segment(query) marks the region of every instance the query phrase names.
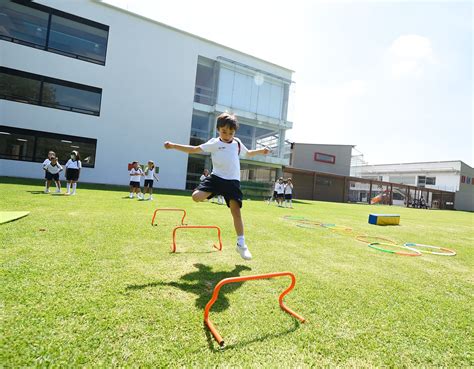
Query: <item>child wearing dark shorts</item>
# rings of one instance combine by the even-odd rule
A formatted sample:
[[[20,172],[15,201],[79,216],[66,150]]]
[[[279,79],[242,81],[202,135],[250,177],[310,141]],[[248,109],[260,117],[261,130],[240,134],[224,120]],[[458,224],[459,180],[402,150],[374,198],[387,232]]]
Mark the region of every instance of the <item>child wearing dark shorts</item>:
[[[155,178],[158,182],[158,178],[155,175],[155,165],[153,161],[149,160],[146,168],[144,173],[145,177],[144,184],[144,192],[145,196],[148,192],[150,196],[149,196],[148,200],[153,200],[153,182]]]
[[[240,165],[239,156],[244,155],[250,157],[260,154],[266,155],[270,153],[270,149],[266,148],[255,150],[248,150],[242,142],[234,136],[238,128],[237,118],[233,115],[226,113],[222,113],[217,119],[217,130],[220,137],[212,138],[207,142],[199,146],[182,145],[173,143],[166,141],[164,145],[166,149],[175,149],[189,154],[206,152],[210,153],[213,165],[213,169],[211,175],[205,178],[195,190],[192,195],[193,200],[197,202],[204,201],[218,195],[222,195],[231,211],[237,236],[237,245],[236,249],[243,259],[248,260],[252,258],[251,254],[245,242],[243,220],[242,221],[241,210],[243,197],[240,187]]]
[[[143,200],[143,195],[141,192],[140,186],[141,176],[144,176],[143,170],[140,168],[139,163],[138,161],[134,161],[131,166],[133,166],[129,172],[130,176],[130,193],[129,198],[131,199],[133,198],[135,193],[136,193],[139,200]]]
[[[65,166],[66,168],[66,172],[67,188],[66,195],[75,195],[76,193],[77,182],[79,178],[82,165],[80,158],[79,152],[75,150],[71,152],[70,157]],[[72,192],[70,191],[72,187]]]
[[[46,173],[46,179],[47,183],[45,193],[49,193],[49,188],[52,180],[54,180],[56,185],[56,193],[60,193],[61,191],[61,186],[59,178],[59,173],[63,170],[62,166],[58,163],[58,159],[54,156],[53,155],[50,159],[50,163],[46,165],[45,169]]]

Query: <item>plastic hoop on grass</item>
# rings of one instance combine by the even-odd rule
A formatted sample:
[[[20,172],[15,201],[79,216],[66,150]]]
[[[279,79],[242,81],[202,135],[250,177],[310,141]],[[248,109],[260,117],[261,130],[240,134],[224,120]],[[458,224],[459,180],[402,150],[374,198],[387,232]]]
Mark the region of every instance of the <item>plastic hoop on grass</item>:
[[[344,234],[351,233],[353,231],[352,228],[348,227],[340,226],[336,226],[332,227],[328,227],[329,230],[335,232]]]
[[[306,224],[318,226],[321,226],[321,223],[319,222],[305,219],[303,220],[297,220],[296,222],[300,224]]]
[[[368,244],[368,247],[372,248],[379,251],[397,255],[404,256],[419,256],[423,255],[417,250],[413,249],[414,253],[405,252],[401,251],[397,251],[381,248],[383,247],[378,247],[379,245],[384,246],[397,247],[402,248],[406,248],[405,246],[397,245],[381,242],[376,242]]]
[[[301,216],[285,215],[287,216],[283,216],[283,219],[288,220],[308,220],[305,217]]]
[[[296,225],[297,227],[309,229],[317,229],[321,227],[318,225],[307,223],[299,223],[299,221]]]
[[[327,228],[331,228],[336,227],[336,224],[321,224],[321,227]]]
[[[405,242],[404,247],[412,251],[418,251],[418,252],[430,254],[444,256],[455,256],[456,252],[453,250],[447,248],[429,245],[420,244],[414,243],[406,243]],[[433,251],[419,250],[415,248],[417,247],[434,249],[444,251],[446,252],[435,252]]]
[[[375,236],[359,235],[355,237],[356,240],[365,244],[369,244],[374,242],[367,241],[367,239],[374,239],[379,240],[382,242],[384,242],[389,243],[393,245],[397,245],[398,244],[394,241],[386,238]]]

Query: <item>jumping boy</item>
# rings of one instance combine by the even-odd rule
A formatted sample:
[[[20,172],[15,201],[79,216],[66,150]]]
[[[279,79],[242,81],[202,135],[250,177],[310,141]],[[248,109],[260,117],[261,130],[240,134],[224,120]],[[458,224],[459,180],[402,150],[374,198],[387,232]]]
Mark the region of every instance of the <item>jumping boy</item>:
[[[250,251],[245,243],[243,222],[241,214],[242,200],[243,195],[240,189],[240,166],[239,155],[244,155],[250,157],[261,154],[265,155],[270,153],[270,149],[266,148],[255,150],[248,150],[245,146],[238,138],[234,137],[235,133],[238,129],[238,123],[235,116],[227,113],[223,113],[217,119],[217,129],[219,137],[210,139],[208,142],[198,146],[182,145],[173,143],[166,141],[164,145],[166,149],[173,149],[184,152],[189,154],[207,152],[211,153],[213,168],[211,175],[205,178],[192,194],[193,201],[200,202],[218,195],[222,195],[231,211],[237,236],[237,245],[236,249],[243,259],[248,260],[252,258]]]

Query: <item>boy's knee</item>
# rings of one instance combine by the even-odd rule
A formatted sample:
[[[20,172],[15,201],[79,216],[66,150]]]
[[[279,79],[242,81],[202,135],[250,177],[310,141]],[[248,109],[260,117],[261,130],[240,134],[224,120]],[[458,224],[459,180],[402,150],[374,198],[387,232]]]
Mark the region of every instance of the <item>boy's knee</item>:
[[[193,201],[197,202],[201,202],[202,200],[199,192],[197,191],[193,193],[192,196]]]

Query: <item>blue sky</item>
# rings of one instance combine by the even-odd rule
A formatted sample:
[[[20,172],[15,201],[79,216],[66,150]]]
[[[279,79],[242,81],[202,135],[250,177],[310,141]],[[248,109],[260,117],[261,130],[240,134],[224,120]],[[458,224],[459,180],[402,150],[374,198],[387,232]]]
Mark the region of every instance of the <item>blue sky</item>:
[[[195,2],[180,0],[169,1],[159,0],[108,0],[112,3],[165,23],[295,70],[292,119],[295,128],[287,134],[288,138],[297,142],[309,142],[333,144],[354,144],[365,156],[365,160],[372,164],[421,161],[462,160],[473,167],[473,1],[400,1],[396,2],[378,1],[325,1],[241,0],[237,2],[206,0]]]

